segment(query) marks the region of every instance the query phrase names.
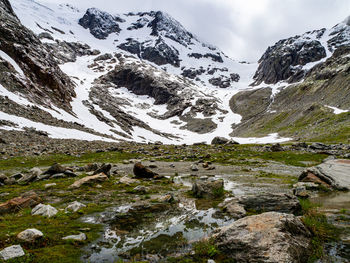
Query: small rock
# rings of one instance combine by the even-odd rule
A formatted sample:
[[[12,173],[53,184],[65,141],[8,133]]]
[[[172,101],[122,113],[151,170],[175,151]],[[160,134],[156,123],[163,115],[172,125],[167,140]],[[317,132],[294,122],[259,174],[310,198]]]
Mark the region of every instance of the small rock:
[[[140,186],[136,186],[133,190],[134,192],[142,194],[146,194],[147,192],[147,188],[144,186],[138,185]]]
[[[157,202],[164,203],[174,203],[175,201],[174,196],[172,194],[169,194],[165,195],[157,199],[159,201]]]
[[[34,175],[38,177],[39,176],[43,173],[41,169],[36,167],[35,167],[33,168],[29,171],[29,172]]]
[[[42,237],[43,237],[43,233],[42,232],[38,230],[33,228],[34,229],[28,229],[21,232],[17,235],[17,238],[23,241],[28,242],[33,242]]]
[[[110,164],[103,164],[100,168],[95,171],[94,171],[93,175],[94,175],[98,174],[103,173],[109,177],[110,175],[110,171],[112,167],[112,165]]]
[[[212,145],[222,145],[227,143],[230,141],[226,138],[222,137],[215,137],[211,142]]]
[[[42,201],[40,197],[35,193],[35,192],[31,191],[26,193],[19,197],[14,198],[4,203],[0,204],[0,215],[3,214],[9,213],[16,212],[22,209],[30,207],[34,207]]]
[[[153,169],[158,168],[158,166],[154,164],[150,164],[152,165],[149,165],[149,168]]]
[[[82,170],[86,172],[90,172],[95,171],[99,168],[98,165],[99,164],[94,163],[92,164],[88,164],[83,167]]]
[[[283,147],[278,143],[273,145],[272,145],[270,149],[272,152],[277,152],[284,151]]]
[[[69,189],[75,189],[79,188],[83,185],[90,185],[96,183],[100,183],[108,180],[108,176],[103,173],[99,173],[101,174],[91,175],[93,176],[87,176],[83,178],[78,180],[75,182],[70,186],[69,185]]]
[[[208,162],[206,162],[202,164],[203,169],[204,168],[208,168],[209,166]]]
[[[58,184],[54,183],[51,183],[49,184],[45,184],[44,188],[45,186],[45,190],[46,189],[52,188]]]
[[[133,170],[134,174],[136,177],[137,178],[153,178],[157,176],[158,174],[145,167],[145,166],[138,162],[138,163],[135,164]]]
[[[137,182],[138,181],[127,176],[122,177],[119,181],[119,183],[120,183],[124,184],[129,185],[133,184]]]
[[[31,214],[34,215],[39,215],[50,218],[51,217],[55,216],[58,212],[58,210],[50,205],[49,205],[40,204],[33,208]]]
[[[9,247],[8,247],[0,251],[0,259],[5,260],[7,260],[19,257],[25,256],[25,254],[21,246],[19,245],[14,245]]]
[[[53,165],[48,169],[48,170],[43,173],[45,174],[52,175],[56,174],[63,173],[67,170],[66,168],[57,163]]]
[[[70,240],[83,241],[87,239],[86,234],[82,233],[78,234],[80,235],[72,235],[61,238],[64,240]]]
[[[72,212],[76,212],[81,209],[85,207],[86,207],[86,205],[81,203],[77,201],[75,201],[71,203],[65,208],[65,211],[66,213],[70,211]]]
[[[127,165],[128,164],[130,163],[129,160],[123,160],[123,164]]]
[[[198,171],[199,170],[197,165],[195,164],[194,163],[191,167],[191,171]]]

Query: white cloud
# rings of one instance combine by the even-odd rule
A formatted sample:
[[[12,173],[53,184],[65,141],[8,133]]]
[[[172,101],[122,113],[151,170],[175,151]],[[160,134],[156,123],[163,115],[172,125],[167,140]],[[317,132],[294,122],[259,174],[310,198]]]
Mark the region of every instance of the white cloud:
[[[72,0],[68,3],[82,8],[95,7],[116,13],[122,13],[132,11],[164,10],[182,23],[187,29],[198,36],[203,40],[218,46],[230,56],[237,59],[254,61],[258,59],[269,45],[273,45],[278,40],[308,31],[325,27],[330,27],[343,20],[350,15],[350,0],[344,0],[230,0],[127,0],[106,0],[102,1],[92,0]],[[43,2],[49,2],[64,3],[68,0],[39,0]]]

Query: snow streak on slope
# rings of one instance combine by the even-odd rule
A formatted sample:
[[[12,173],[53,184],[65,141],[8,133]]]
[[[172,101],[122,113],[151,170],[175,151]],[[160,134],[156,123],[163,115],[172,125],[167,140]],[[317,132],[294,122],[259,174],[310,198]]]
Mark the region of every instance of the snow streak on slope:
[[[191,101],[193,106],[200,97],[212,97],[217,99],[221,111],[217,111],[211,120],[218,126],[214,131],[204,134],[198,134],[181,128],[184,124],[178,116],[162,120],[150,116],[150,112],[164,113],[167,105],[153,105],[154,99],[146,96],[138,96],[121,87],[112,92],[116,98],[124,99],[130,101],[129,105],[122,106],[123,110],[147,124],[154,130],[175,135],[179,139],[169,139],[153,132],[140,127],[133,127],[132,140],[138,142],[159,141],[178,144],[200,142],[210,142],[216,135],[229,138],[232,131],[231,124],[238,124],[241,120],[241,116],[232,112],[229,106],[229,101],[233,95],[242,90],[247,89],[251,81],[258,64],[239,63],[230,59],[216,48],[201,42],[196,37],[184,38],[186,42],[192,42],[187,46],[175,40],[171,36],[163,38],[166,44],[178,50],[181,66],[177,67],[169,64],[159,66],[150,62],[146,62],[157,68],[155,75],[165,70],[176,79],[187,69],[205,69],[207,72],[218,67],[222,70],[213,70],[212,74],[200,74],[197,78],[192,80],[194,84],[190,87],[195,95]],[[125,22],[118,23],[122,32],[110,34],[106,39],[96,39],[89,31],[78,24],[79,19],[83,17],[85,10],[80,10],[70,5],[41,4],[32,0],[12,0],[11,4],[22,23],[36,33],[49,32],[54,38],[62,41],[86,43],[93,49],[97,49],[104,53],[112,53],[116,52],[131,56],[128,52],[117,47],[131,38],[151,46],[157,41],[157,36],[152,35],[152,28],[145,26],[136,30],[127,29],[141,18],[138,14],[119,15]],[[75,62],[67,63],[61,66],[62,70],[76,82],[76,97],[71,104],[74,116],[60,109],[48,109],[40,107],[50,113],[53,117],[70,122],[76,122],[96,131],[113,137],[117,140],[126,139],[118,135],[114,131],[123,132],[123,129],[116,124],[109,125],[99,120],[83,102],[87,101],[93,104],[94,108],[102,113],[108,119],[114,120],[111,114],[92,102],[89,97],[93,81],[102,75],[108,73],[107,69],[97,72],[88,67],[96,56],[79,57]],[[232,72],[240,75],[240,81],[225,89],[221,89],[211,84],[209,79],[223,77],[229,77]],[[278,139],[278,135],[274,134],[265,138],[253,138],[249,139],[233,138],[242,143],[263,143],[289,140],[285,139]],[[224,62],[215,62],[210,56],[198,59],[190,55],[194,53],[202,54],[211,53],[218,54]],[[11,94],[1,87],[1,95],[6,93],[12,100],[20,101],[19,95]],[[39,128],[36,123],[21,120],[21,124]],[[149,104],[149,108],[145,109],[138,106],[143,103]],[[182,35],[186,33],[185,29],[177,25]],[[205,118],[202,113],[197,113],[196,118]],[[144,19],[152,20],[154,18],[143,15]],[[166,18],[176,25],[172,19],[165,14]],[[76,133],[82,135],[81,139],[88,138],[81,133]],[[39,126],[47,131],[48,127]],[[42,42],[54,42],[46,39]],[[89,138],[95,138],[99,136],[93,135]],[[29,102],[19,101],[28,105]],[[160,28],[165,31],[168,28]],[[115,67],[117,63],[110,65]],[[142,54],[139,59],[143,60]],[[131,61],[136,60],[130,57]],[[1,115],[5,118],[9,116]]]

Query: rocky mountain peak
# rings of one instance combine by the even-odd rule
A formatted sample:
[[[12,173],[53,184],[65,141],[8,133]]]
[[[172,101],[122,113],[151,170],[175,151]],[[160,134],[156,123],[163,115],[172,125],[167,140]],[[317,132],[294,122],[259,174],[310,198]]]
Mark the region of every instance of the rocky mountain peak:
[[[100,10],[96,8],[88,8],[84,16],[79,20],[79,24],[85,28],[90,30],[90,33],[94,36],[99,39],[105,39],[112,33],[119,33],[121,30],[118,23],[125,21],[118,16],[114,16],[106,12]]]
[[[348,26],[350,26],[350,16],[349,16],[342,22],[344,23]]]
[[[173,40],[185,46],[191,44],[191,42],[194,36],[189,32],[176,20],[168,14],[164,12],[160,11],[156,11],[158,12],[153,12],[154,16],[154,20],[150,22],[148,26],[152,28],[152,35],[155,36],[163,35],[163,36]]]

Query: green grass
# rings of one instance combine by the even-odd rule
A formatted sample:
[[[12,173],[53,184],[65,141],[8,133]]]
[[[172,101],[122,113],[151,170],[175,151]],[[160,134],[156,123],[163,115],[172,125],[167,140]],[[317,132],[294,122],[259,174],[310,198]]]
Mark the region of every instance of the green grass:
[[[302,208],[303,215],[302,220],[306,226],[312,234],[311,247],[311,251],[310,256],[307,262],[310,263],[316,262],[316,261],[325,257],[324,246],[326,242],[339,240],[339,230],[335,226],[328,222],[327,218],[324,214],[317,212],[316,208],[321,205],[313,203],[306,199],[300,199],[300,203]]]
[[[79,262],[80,254],[80,249],[89,242],[97,238],[101,229],[100,225],[84,223],[76,220],[83,215],[102,210],[97,206],[92,204],[82,210],[78,213],[66,214],[60,211],[54,218],[47,218],[40,216],[31,216],[31,209],[25,209],[18,213],[6,215],[0,217],[0,247],[6,247],[15,244],[20,244],[27,253],[26,257],[14,260],[11,262],[38,262],[42,263],[69,262]],[[29,228],[35,228],[43,232],[44,237],[34,243],[27,243],[17,240],[16,235],[20,232]],[[86,232],[87,237],[87,241],[80,242],[78,241],[71,241],[61,240],[65,236],[80,233],[82,228],[88,228],[91,230]]]

